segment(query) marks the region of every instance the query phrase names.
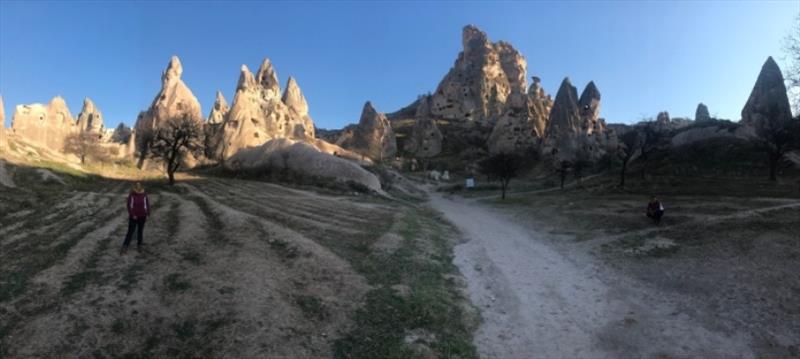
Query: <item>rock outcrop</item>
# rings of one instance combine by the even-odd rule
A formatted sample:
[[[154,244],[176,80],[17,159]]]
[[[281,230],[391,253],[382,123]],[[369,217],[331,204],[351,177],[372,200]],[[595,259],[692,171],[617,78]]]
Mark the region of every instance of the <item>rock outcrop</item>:
[[[710,121],[711,119],[708,108],[705,104],[701,103],[700,102],[697,106],[695,116],[695,121],[698,122],[703,122]]]
[[[493,122],[503,114],[509,95],[513,92],[524,93],[526,89],[526,72],[527,64],[525,58],[509,44],[504,42],[492,43],[484,32],[469,24],[462,30],[462,50],[448,74],[443,78],[433,96],[431,111],[433,116],[453,120],[487,122]]]
[[[324,152],[315,146],[313,141],[297,141],[285,138],[271,140],[260,146],[256,147],[243,148],[226,160],[225,165],[228,169],[235,170],[287,170],[311,176],[330,178],[344,182],[352,181],[360,184],[374,191],[381,192],[380,182],[376,176],[363,168],[358,163]]]
[[[101,134],[104,130],[104,125],[102,113],[100,111],[91,99],[85,98],[83,103],[83,107],[78,116],[77,123],[78,131],[83,132],[89,132]]]
[[[234,100],[223,127],[222,158],[229,158],[243,148],[259,146],[272,139],[280,138],[299,139],[314,139],[314,125],[312,120],[308,115],[308,106],[299,87],[294,79],[290,79],[287,85],[287,91],[282,100],[276,72],[269,60],[265,59],[255,77],[244,64],[242,68]]]
[[[747,102],[742,110],[742,116],[741,123],[755,128],[757,133],[762,135],[771,129],[784,127],[787,121],[791,120],[791,109],[783,77],[780,69],[775,61],[770,56],[764,64],[759,75]]]
[[[539,77],[533,77],[533,82],[529,88],[527,94],[519,92],[515,88],[506,101],[506,110],[495,125],[487,142],[489,153],[519,153],[523,154],[537,149],[543,138],[552,104],[552,99],[542,90]]]
[[[348,149],[361,154],[375,161],[384,161],[392,158],[397,151],[396,139],[390,123],[385,114],[377,112],[371,103],[368,100],[363,107],[359,123],[351,131],[347,131],[342,135],[344,138],[338,142],[343,148]]]
[[[37,104],[16,106],[12,121],[12,129],[15,134],[24,139],[53,151],[59,152],[63,150],[66,137],[78,131],[77,125],[70,112],[64,99],[58,96],[50,101],[47,105]]]
[[[190,118],[202,124],[202,116],[200,103],[186,84],[180,79],[183,71],[181,62],[177,56],[173,56],[162,74],[162,85],[161,89],[152,102],[151,106],[145,112],[141,112],[134,127],[137,135],[137,150],[143,158],[147,153],[155,132],[159,128],[171,118]]]
[[[124,144],[128,143],[132,135],[132,129],[124,124],[125,123],[120,123],[115,129],[111,137],[111,141],[117,143]]]
[[[442,141],[443,137],[435,121],[430,115],[430,107],[431,99],[428,95],[420,99],[416,112],[415,121],[410,135],[406,140],[403,147],[404,151],[418,158],[429,158],[438,155],[442,149]]]
[[[5,116],[4,105],[3,100],[1,95],[0,98],[0,150],[4,150],[7,145],[6,146],[7,141],[5,123]]]
[[[554,163],[559,163],[563,161],[571,162],[579,159],[591,161],[598,159],[616,146],[616,137],[613,131],[606,128],[605,121],[599,115],[601,95],[594,83],[590,81],[579,99],[577,95],[577,90],[571,83],[569,78],[565,78],[562,82],[550,112],[542,153],[549,155]]]
[[[228,104],[223,95],[220,91],[217,91],[215,101],[204,127],[205,141],[205,154],[208,158],[217,160],[222,158],[222,154],[223,132],[224,124],[230,111]]]

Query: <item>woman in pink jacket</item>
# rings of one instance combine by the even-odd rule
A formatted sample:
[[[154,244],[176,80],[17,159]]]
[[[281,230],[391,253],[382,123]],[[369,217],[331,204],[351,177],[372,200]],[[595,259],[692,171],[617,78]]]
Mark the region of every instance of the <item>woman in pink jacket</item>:
[[[130,242],[134,231],[137,231],[137,251],[141,251],[143,243],[143,229],[150,210],[150,203],[142,185],[137,182],[128,196],[126,204],[129,216],[129,227],[122,247],[120,253],[122,255],[126,254]]]

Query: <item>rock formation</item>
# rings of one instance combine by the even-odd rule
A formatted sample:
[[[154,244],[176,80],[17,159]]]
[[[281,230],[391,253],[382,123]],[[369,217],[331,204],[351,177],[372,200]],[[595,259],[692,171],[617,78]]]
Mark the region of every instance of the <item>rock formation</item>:
[[[502,152],[513,153],[523,153],[537,149],[544,134],[552,104],[552,99],[542,90],[539,77],[533,77],[533,81],[526,94],[514,89],[507,99],[504,113],[495,125],[487,142],[490,153],[498,153]]]
[[[708,108],[705,104],[701,103],[699,103],[696,110],[695,117],[695,121],[698,122],[703,122],[710,121],[711,119]]]
[[[217,91],[215,101],[204,127],[205,139],[205,156],[211,159],[220,159],[222,155],[223,132],[224,124],[227,118],[230,109],[223,95],[220,91]]]
[[[272,139],[279,138],[302,139],[314,139],[314,125],[312,120],[308,115],[308,106],[299,87],[294,79],[290,79],[287,85],[287,90],[282,100],[276,72],[269,60],[265,59],[255,77],[244,64],[242,68],[234,100],[223,127],[223,148],[221,152],[224,159],[228,158],[243,148],[259,146]]]
[[[104,126],[102,114],[90,98],[84,98],[83,107],[78,116],[77,123],[78,131],[83,132],[91,132],[100,134],[104,131]]]
[[[565,78],[560,87],[553,104],[548,121],[544,144],[541,150],[545,155],[549,155],[554,162],[582,160],[597,160],[610,150],[616,147],[616,137],[613,131],[606,128],[605,121],[599,117],[601,94],[593,82],[588,83],[579,99],[577,95],[577,90],[571,83],[569,78]]]
[[[0,97],[0,150],[4,150],[7,145],[5,144],[7,143],[5,123],[5,114],[3,100],[1,95]]]
[[[458,56],[453,67],[440,83],[433,97],[431,112],[433,116],[453,120],[469,120],[483,122],[492,122],[502,115],[509,95],[514,91],[524,93],[526,89],[526,59],[509,44],[504,42],[492,43],[484,32],[469,24],[463,29],[462,38],[463,50]]]
[[[442,141],[443,137],[435,121],[430,115],[430,107],[431,99],[428,95],[420,99],[416,112],[415,121],[410,135],[406,140],[404,144],[404,151],[418,158],[429,158],[438,155],[442,149]]]
[[[260,146],[244,148],[238,151],[225,162],[226,167],[233,170],[260,170],[265,169],[282,170],[286,169],[307,175],[329,178],[344,182],[352,181],[360,184],[375,191],[381,192],[380,182],[376,176],[363,168],[358,163],[326,153],[315,146],[313,141],[297,141],[285,138],[271,140]]]
[[[786,122],[790,120],[792,115],[791,110],[783,77],[780,69],[773,59],[769,57],[764,64],[759,75],[747,102],[742,110],[742,118],[741,123],[755,128],[757,132],[769,132],[769,128],[778,128],[784,126]]]
[[[343,148],[348,149],[361,154],[377,161],[381,161],[391,159],[395,154],[397,149],[395,136],[390,123],[385,114],[377,112],[368,100],[363,108],[359,123],[350,133],[343,134],[345,138],[338,142]]]
[[[124,124],[125,123],[120,123],[115,129],[111,137],[111,141],[117,143],[124,144],[128,143],[132,135],[132,129]]]
[[[63,151],[64,144],[66,137],[78,131],[76,123],[71,114],[63,98],[57,96],[50,101],[47,105],[38,104],[26,105],[17,105],[12,120],[12,129],[16,135],[50,150],[58,152]]]
[[[181,79],[182,71],[182,64],[177,56],[173,56],[162,74],[162,86],[148,110],[140,114],[134,127],[137,135],[137,151],[144,157],[147,153],[155,131],[171,118],[179,118],[186,117],[202,123],[202,117],[200,104],[189,88]]]

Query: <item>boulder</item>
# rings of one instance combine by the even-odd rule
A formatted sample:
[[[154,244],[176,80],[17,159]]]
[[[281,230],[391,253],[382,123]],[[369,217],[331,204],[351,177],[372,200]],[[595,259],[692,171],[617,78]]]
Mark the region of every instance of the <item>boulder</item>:
[[[202,124],[202,116],[200,103],[189,88],[181,79],[182,71],[182,64],[177,56],[173,56],[162,74],[162,87],[146,111],[141,112],[134,127],[137,135],[137,150],[141,155],[140,160],[144,159],[147,154],[155,132],[171,118],[190,118]]]
[[[430,106],[431,100],[430,96],[424,96],[419,102],[415,117],[415,121],[410,136],[406,140],[404,144],[404,151],[418,158],[429,158],[438,155],[442,149],[442,141],[443,137],[435,121],[430,115]]]
[[[783,77],[780,69],[775,61],[770,56],[764,64],[759,75],[747,102],[742,110],[742,116],[741,123],[754,128],[759,135],[763,137],[773,129],[785,127],[792,118],[791,109]]]
[[[396,140],[390,123],[385,114],[377,112],[371,103],[368,100],[364,105],[359,123],[353,130],[348,133],[343,134],[344,138],[339,142],[342,147],[361,154],[375,161],[384,161],[392,158],[397,151]]]
[[[78,116],[77,123],[78,130],[81,132],[90,132],[100,134],[104,132],[104,126],[102,114],[92,100],[88,98],[84,98],[83,107]]]
[[[70,112],[63,98],[57,96],[46,105],[39,104],[23,105],[16,106],[12,119],[12,129],[15,135],[33,143],[55,152],[59,152],[63,151],[65,140],[67,136],[78,132],[77,125]]]
[[[513,91],[522,92],[526,90],[526,72],[527,64],[525,58],[509,44],[504,42],[492,43],[484,32],[469,24],[462,31],[462,48],[452,68],[439,84],[432,98],[431,111],[433,116],[450,120],[492,122],[502,115],[507,98]]]
[[[229,113],[223,126],[222,157],[227,159],[243,148],[259,146],[272,139],[281,138],[287,138],[301,140],[310,140],[314,138],[314,125],[312,120],[308,115],[308,107],[304,97],[295,80],[291,78],[287,84],[287,93],[281,98],[277,75],[269,60],[265,59],[255,77],[244,64],[242,67],[236,93]]]
[[[323,152],[313,144],[305,141],[297,141],[285,138],[271,140],[260,146],[241,149],[224,163],[227,168],[233,170],[282,170],[287,169],[294,172],[312,176],[316,176],[333,179],[344,182],[352,181],[360,184],[374,191],[382,193],[380,182],[376,176],[354,162]]]
[[[695,116],[695,121],[698,122],[703,122],[710,121],[711,119],[708,108],[705,104],[701,103],[700,102],[697,106]]]

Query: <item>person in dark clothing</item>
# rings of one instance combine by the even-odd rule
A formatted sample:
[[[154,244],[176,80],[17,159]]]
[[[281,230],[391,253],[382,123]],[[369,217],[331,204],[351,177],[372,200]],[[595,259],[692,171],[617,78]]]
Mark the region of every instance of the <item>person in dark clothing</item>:
[[[662,204],[654,194],[651,199],[647,206],[646,211],[646,215],[650,218],[659,226],[661,219],[664,214],[664,208]]]
[[[126,206],[129,214],[129,224],[127,233],[120,252],[121,255],[125,255],[133,235],[134,231],[137,232],[137,251],[141,251],[143,244],[143,231],[146,220],[149,215],[150,207],[149,200],[141,183],[137,182],[127,198]]]

